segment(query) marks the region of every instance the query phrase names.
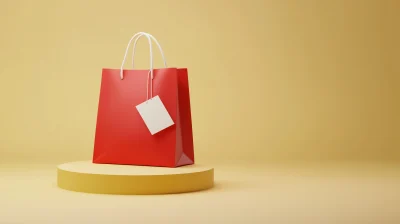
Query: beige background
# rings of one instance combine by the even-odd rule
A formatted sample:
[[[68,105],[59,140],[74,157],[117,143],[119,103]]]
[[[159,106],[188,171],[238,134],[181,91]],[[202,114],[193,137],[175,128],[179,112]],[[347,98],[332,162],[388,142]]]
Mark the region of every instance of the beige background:
[[[398,224],[400,219],[400,77],[400,1],[394,0],[160,0],[97,1],[93,0],[0,0],[0,224],[19,223],[236,223],[266,224],[363,223]],[[154,196],[131,196],[95,195],[65,191],[56,187],[55,164],[78,160],[89,160],[92,154],[101,72],[104,67],[119,68],[126,45],[131,36],[138,31],[147,31],[156,36],[163,46],[170,66],[189,68],[194,132],[197,163],[214,165],[216,185],[212,190],[189,194]],[[138,47],[137,64],[139,68],[148,68],[148,46],[143,39]],[[161,67],[161,57],[157,54],[156,65]]]
[[[400,1],[347,0],[327,1],[310,0],[240,1],[217,0],[101,1],[78,0],[58,1],[0,0],[0,162],[59,162],[91,158],[102,67],[116,68],[120,66],[127,42],[134,33],[143,31],[152,33],[162,44],[170,66],[189,68],[194,132],[197,161],[203,163],[259,163],[293,161],[400,161],[399,105],[400,101],[399,78],[399,13]],[[139,68],[148,68],[148,45],[142,40],[138,49],[137,64]],[[157,54],[156,65],[161,67],[161,57]]]

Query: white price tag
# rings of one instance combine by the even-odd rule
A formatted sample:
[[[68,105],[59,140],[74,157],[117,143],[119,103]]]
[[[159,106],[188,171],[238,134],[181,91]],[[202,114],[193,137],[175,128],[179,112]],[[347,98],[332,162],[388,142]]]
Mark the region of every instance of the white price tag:
[[[174,123],[172,119],[161,100],[158,95],[136,106],[137,109],[139,113],[149,130],[152,135],[153,135],[173,125]]]

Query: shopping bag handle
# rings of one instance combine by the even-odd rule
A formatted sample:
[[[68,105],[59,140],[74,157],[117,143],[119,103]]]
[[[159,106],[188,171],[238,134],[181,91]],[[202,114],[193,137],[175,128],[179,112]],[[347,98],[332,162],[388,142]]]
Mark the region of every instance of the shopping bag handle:
[[[125,53],[120,70],[120,75],[121,81],[124,77],[123,76],[123,67],[125,63],[128,52],[130,48],[131,43],[134,39],[140,35],[144,34],[147,38],[149,43],[150,53],[150,69],[149,73],[152,80],[153,78],[153,61],[152,46],[152,42],[150,36],[146,34],[148,33],[143,32],[139,32],[134,35],[133,35],[128,43]]]
[[[135,39],[133,47],[132,60],[132,69],[134,69],[134,60],[136,48],[137,42],[142,36],[146,36],[146,35],[152,39],[157,45],[161,54],[163,61],[165,67],[167,68],[167,64],[165,56],[162,48],[160,44],[154,36],[148,33],[143,33],[139,35]]]

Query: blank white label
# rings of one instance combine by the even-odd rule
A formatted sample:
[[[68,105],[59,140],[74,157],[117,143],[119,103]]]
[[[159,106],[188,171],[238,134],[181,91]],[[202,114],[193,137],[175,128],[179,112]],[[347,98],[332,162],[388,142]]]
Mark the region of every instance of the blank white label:
[[[172,119],[161,100],[158,95],[136,106],[137,109],[139,113],[146,125],[152,135],[153,135],[173,125],[174,123]]]

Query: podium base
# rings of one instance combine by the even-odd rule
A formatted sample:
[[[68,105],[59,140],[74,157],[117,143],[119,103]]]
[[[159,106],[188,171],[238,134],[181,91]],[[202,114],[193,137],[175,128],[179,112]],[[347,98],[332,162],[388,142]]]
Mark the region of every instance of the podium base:
[[[103,164],[95,164],[90,161],[79,161],[77,162],[72,162],[59,165],[57,171],[57,183],[59,187],[66,190],[89,193],[102,194],[139,195],[167,194],[191,192],[209,189],[213,187],[214,183],[214,169],[209,167],[196,164],[174,168],[123,165]]]

